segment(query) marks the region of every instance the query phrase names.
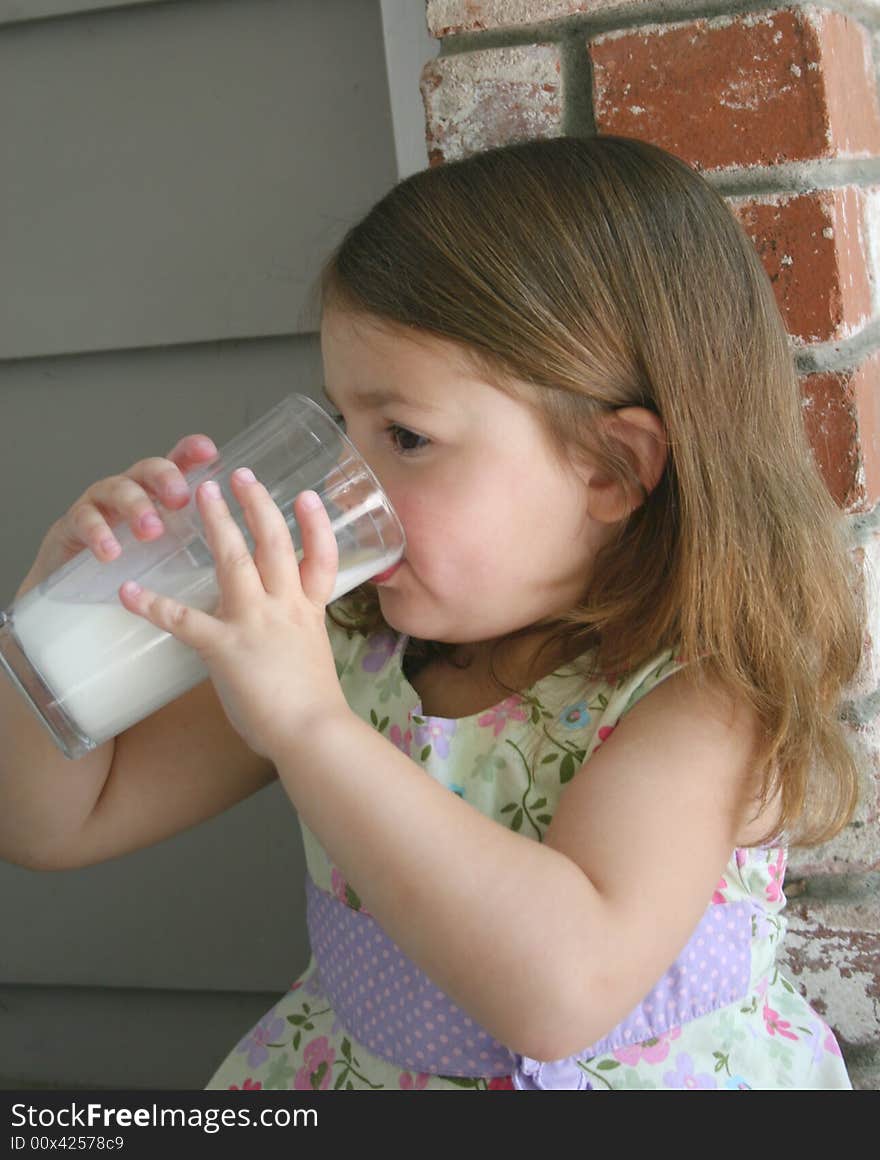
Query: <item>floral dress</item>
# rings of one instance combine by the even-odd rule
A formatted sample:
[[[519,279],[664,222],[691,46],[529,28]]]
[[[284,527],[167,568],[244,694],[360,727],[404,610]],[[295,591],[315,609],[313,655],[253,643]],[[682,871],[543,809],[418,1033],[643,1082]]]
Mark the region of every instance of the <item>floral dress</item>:
[[[305,971],[219,1065],[207,1089],[461,1090],[620,1089],[851,1089],[835,1035],[777,967],[776,955],[785,932],[785,846],[735,849],[696,929],[675,962],[630,1015],[601,1040],[562,1060],[545,1063],[512,1053],[471,1020],[393,943],[359,901],[356,883],[346,882],[312,833],[301,823],[307,866],[306,897],[311,956]],[[573,664],[563,666],[523,692],[470,717],[451,719],[422,715],[419,697],[401,668],[409,638],[387,629],[366,636],[340,627],[326,618],[340,682],[350,707],[448,789],[491,818],[530,839],[541,842],[563,788],[631,707],[684,663],[667,649],[636,671],[586,680]]]

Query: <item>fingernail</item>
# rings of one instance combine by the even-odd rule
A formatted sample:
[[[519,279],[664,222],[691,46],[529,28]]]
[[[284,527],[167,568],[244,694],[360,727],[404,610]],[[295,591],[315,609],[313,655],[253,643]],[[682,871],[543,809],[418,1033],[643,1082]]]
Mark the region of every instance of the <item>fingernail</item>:
[[[205,497],[212,500],[220,498],[221,494],[221,490],[216,481],[211,480],[205,482],[201,485],[201,489]]]
[[[321,506],[322,502],[319,495],[314,491],[311,490],[303,492],[301,503],[306,510],[315,510]]]
[[[127,581],[123,583],[122,588],[127,595],[134,596],[141,592],[141,588],[135,581]]]
[[[235,473],[236,476],[239,481],[250,483],[255,482],[256,478],[254,473],[250,468],[238,468]]]
[[[121,549],[118,542],[115,538],[109,537],[102,540],[100,545],[101,550],[107,555],[116,556]]]

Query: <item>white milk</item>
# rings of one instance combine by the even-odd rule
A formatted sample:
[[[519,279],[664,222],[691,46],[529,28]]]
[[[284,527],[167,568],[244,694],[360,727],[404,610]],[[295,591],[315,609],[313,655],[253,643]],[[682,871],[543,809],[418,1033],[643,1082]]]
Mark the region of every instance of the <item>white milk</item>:
[[[16,606],[13,629],[25,654],[77,730],[97,746],[127,729],[208,677],[208,671],[196,652],[122,606],[117,597],[113,603],[66,602],[51,598],[51,588],[47,594],[27,593]],[[218,593],[213,567],[191,568],[181,577],[182,602],[210,613],[217,605]],[[356,559],[338,573],[331,602],[394,564],[393,552],[379,559]]]

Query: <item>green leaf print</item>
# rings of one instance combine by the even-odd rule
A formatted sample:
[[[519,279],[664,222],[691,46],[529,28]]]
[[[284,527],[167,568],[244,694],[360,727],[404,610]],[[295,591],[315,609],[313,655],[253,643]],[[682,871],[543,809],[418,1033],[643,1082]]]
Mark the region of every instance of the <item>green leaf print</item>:
[[[310,1079],[311,1087],[315,1090],[320,1090],[323,1079],[328,1069],[327,1061],[322,1061],[313,1073],[311,1073]]]
[[[358,911],[361,909],[362,905],[361,901],[356,893],[347,882],[345,888],[346,904],[352,909]]]
[[[574,759],[571,753],[566,753],[561,762],[559,773],[561,783],[565,784],[573,778],[575,771],[575,766]]]
[[[615,1070],[621,1066],[619,1062],[615,1060],[605,1060],[596,1065],[597,1069],[602,1071]]]
[[[548,814],[542,814],[537,816],[537,820],[541,823],[545,825],[549,825],[552,820],[552,815]]]
[[[427,759],[431,752],[432,744],[428,744],[424,746],[420,754],[420,761],[424,762]]]
[[[547,764],[552,762],[558,760],[560,756],[558,752],[552,752],[542,758],[540,764]]]
[[[351,1061],[351,1046],[350,1041],[346,1038],[344,1038],[341,1045],[341,1050],[342,1054],[346,1060]]]
[[[539,809],[547,805],[547,801],[546,797],[543,797],[531,804],[533,809]]]
[[[522,808],[518,808],[511,822],[511,829],[517,833],[521,829],[523,818],[523,812]]]
[[[378,695],[378,699],[381,704],[387,703],[391,697],[399,697],[402,687],[403,675],[399,668],[392,666],[384,676],[374,682],[374,688]]]

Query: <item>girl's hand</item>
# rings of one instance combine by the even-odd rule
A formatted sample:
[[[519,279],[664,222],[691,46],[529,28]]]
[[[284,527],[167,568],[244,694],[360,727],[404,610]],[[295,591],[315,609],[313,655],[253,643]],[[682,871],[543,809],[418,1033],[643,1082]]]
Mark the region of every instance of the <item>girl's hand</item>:
[[[182,438],[165,458],[155,457],[141,460],[122,473],[101,479],[90,486],[51,527],[44,537],[33,565],[16,593],[16,598],[35,587],[85,548],[89,549],[101,563],[117,558],[121,551],[112,529],[126,522],[137,540],[149,542],[161,536],[164,530],[161,510],[178,511],[189,502],[190,490],[185,473],[214,459],[219,452],[212,440],[205,435],[190,435]]]
[[[284,753],[316,719],[348,708],[339,683],[325,623],[325,607],[333,592],[338,568],[338,549],[327,512],[314,492],[299,493],[293,511],[302,531],[304,557],[300,566],[285,518],[263,484],[247,478],[251,473],[241,469],[231,474],[232,485],[255,544],[253,556],[219,489],[209,482],[198,487],[196,495],[218,580],[220,598],[214,616],[147,589],[133,591],[130,581],[120,587],[122,605],[195,650],[206,665],[229,721],[254,753],[278,763]],[[317,501],[315,509],[309,506],[310,497]]]

